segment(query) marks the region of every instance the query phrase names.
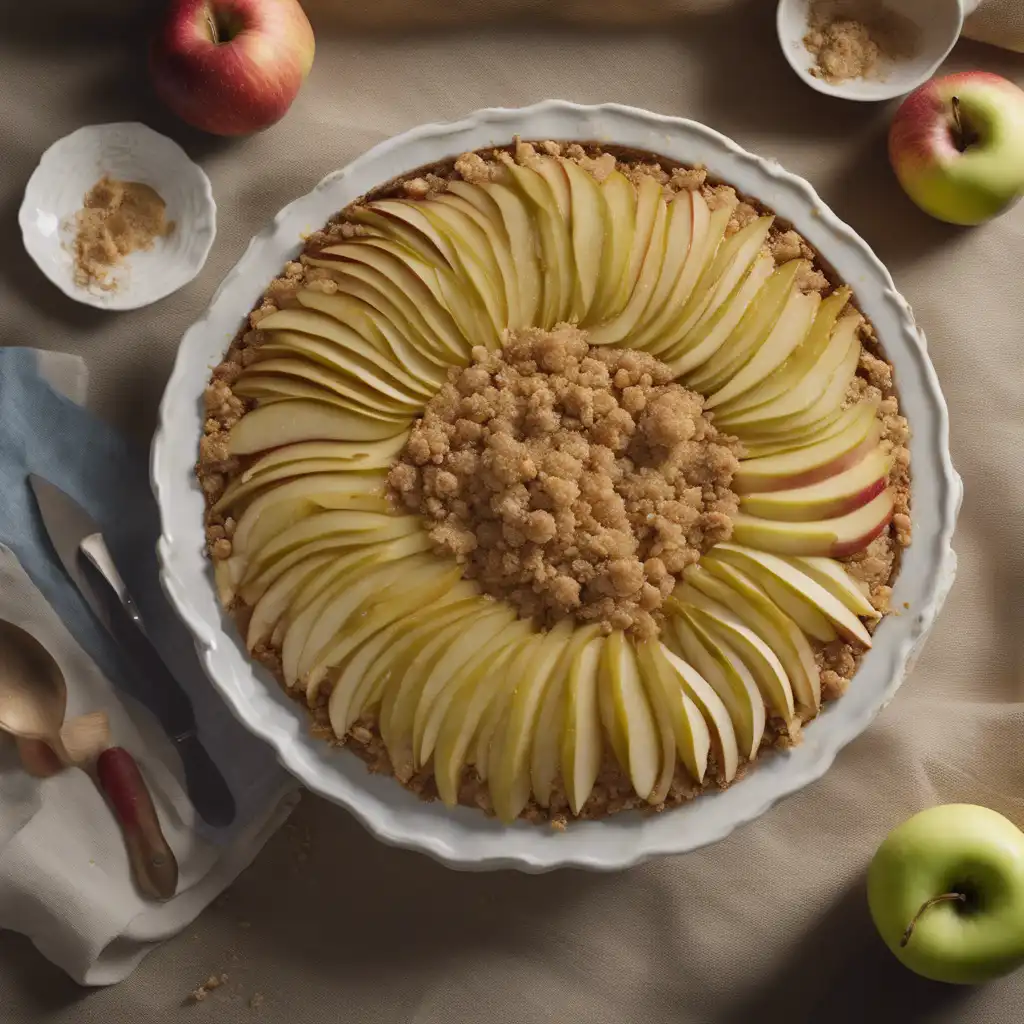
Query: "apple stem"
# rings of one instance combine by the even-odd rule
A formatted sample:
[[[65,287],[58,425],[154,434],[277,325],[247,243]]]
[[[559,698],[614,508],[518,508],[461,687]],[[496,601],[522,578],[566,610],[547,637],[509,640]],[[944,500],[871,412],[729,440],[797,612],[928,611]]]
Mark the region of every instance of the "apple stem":
[[[964,903],[968,900],[966,894],[958,892],[948,892],[927,900],[913,917],[900,940],[900,948],[906,947],[910,940],[917,923],[924,913],[939,903],[953,901]]]
[[[212,41],[215,45],[221,43],[219,28],[216,17],[209,9],[206,9],[205,14],[209,29]],[[958,101],[954,97],[954,106]]]

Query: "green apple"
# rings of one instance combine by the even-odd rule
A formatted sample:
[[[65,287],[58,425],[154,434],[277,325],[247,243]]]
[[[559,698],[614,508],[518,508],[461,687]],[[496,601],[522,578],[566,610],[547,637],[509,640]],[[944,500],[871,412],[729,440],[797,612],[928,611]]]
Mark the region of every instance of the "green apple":
[[[1000,214],[1024,195],[1024,92],[1013,83],[991,72],[971,71],[932,80],[911,94],[897,111],[889,133],[889,157],[903,189],[925,211],[938,219],[961,225],[976,225]]]
[[[1024,833],[1001,814],[981,806],[962,804],[939,805],[917,814],[891,832],[873,857],[867,876],[868,901],[873,920],[887,946],[904,965],[927,979],[960,984],[976,984],[1008,973],[1024,963]]]

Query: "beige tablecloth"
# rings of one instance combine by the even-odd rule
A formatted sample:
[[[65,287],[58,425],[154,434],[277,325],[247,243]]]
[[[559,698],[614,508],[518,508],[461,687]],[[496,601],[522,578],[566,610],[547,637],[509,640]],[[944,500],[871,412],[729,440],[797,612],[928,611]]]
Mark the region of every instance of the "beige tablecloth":
[[[986,803],[1024,823],[1024,549],[1020,542],[1024,487],[1024,329],[1019,318],[1024,256],[1024,206],[979,231],[954,230],[924,217],[904,198],[888,168],[883,141],[890,109],[828,100],[800,84],[776,49],[770,0],[705,1],[703,14],[664,26],[612,31],[520,25],[404,31],[399,15],[371,38],[321,16],[314,73],[286,121],[263,135],[235,143],[202,138],[176,125],[153,105],[146,85],[142,21],[132,0],[54,0],[18,5],[3,0],[0,18],[0,342],[73,350],[90,362],[95,410],[138,437],[148,436],[177,341],[256,230],[282,205],[383,137],[423,121],[454,118],[480,105],[519,105],[554,95],[585,102],[613,100],[700,119],[809,178],[833,207],[866,237],[889,267],[925,329],[951,407],[953,454],[967,491],[957,542],[961,573],[932,640],[897,700],[820,782],[710,850],[618,875],[455,875],[413,854],[383,849],[342,811],[309,798],[251,869],[192,929],[156,952],[120,987],[84,994],[13,934],[0,935],[0,1017],[11,1024],[128,1024],[185,1020],[458,1024],[498,1021],[606,1024],[747,1024],[752,1021],[1014,1024],[1024,1019],[1024,972],[981,989],[953,989],[921,982],[898,966],[874,935],[865,909],[861,873],[886,830],[925,805],[952,799]],[[137,118],[175,136],[209,171],[220,205],[220,233],[207,269],[189,288],[147,310],[111,316],[74,305],[47,283],[22,253],[14,216],[24,183],[45,146],[83,123]],[[977,44],[961,43],[948,68],[986,67],[1024,84],[1023,58]],[[229,979],[200,1006],[182,1006],[188,992],[212,973]]]

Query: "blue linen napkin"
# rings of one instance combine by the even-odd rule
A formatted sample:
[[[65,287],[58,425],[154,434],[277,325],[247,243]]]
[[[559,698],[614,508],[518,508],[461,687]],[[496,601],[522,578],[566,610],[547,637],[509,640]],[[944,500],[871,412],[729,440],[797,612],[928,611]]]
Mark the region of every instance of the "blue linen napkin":
[[[159,532],[159,516],[149,485],[148,454],[53,388],[40,374],[37,351],[25,348],[0,348],[0,543],[7,545],[74,637],[122,695],[136,696],[132,669],[66,575],[48,540],[27,477],[32,473],[47,479],[78,501],[99,524],[125,582],[135,598],[155,646],[191,698],[198,723],[199,736],[227,780],[237,802],[237,820],[225,829],[212,829],[196,816],[195,831],[212,844],[228,844],[253,815],[265,813],[268,800],[278,800],[286,777],[271,750],[239,725],[204,674],[189,633],[169,605],[159,584],[155,547]]]

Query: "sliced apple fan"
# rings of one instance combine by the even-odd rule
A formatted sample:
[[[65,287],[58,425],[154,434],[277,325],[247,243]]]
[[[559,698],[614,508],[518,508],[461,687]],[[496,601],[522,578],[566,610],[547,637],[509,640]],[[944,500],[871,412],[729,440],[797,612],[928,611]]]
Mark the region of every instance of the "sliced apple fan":
[[[456,804],[470,765],[487,784],[497,816],[511,822],[531,800],[547,808],[559,779],[574,814],[582,812],[610,751],[641,799],[661,804],[672,787],[702,785],[713,769],[724,782],[759,751],[766,727],[784,730],[815,715],[822,697],[812,641],[872,642],[861,620],[879,617],[862,589],[835,559],[862,549],[887,526],[894,505],[875,406],[845,403],[860,355],[859,314],[848,307],[849,289],[838,288],[825,298],[800,289],[803,259],[776,265],[765,243],[773,219],[761,216],[727,237],[731,208],[711,209],[698,190],[668,197],[650,177],[637,186],[616,170],[600,181],[571,160],[542,156],[521,167],[509,158],[495,181],[454,182],[438,195],[373,201],[351,213],[362,233],[309,255],[308,263],[329,273],[299,289],[295,303],[260,320],[263,341],[233,387],[256,405],[230,432],[231,455],[256,457],[215,506],[236,521],[232,557],[216,568],[221,596],[251,606],[247,646],[279,650],[284,681],[314,704],[328,697],[331,726],[343,738],[362,716],[373,715],[396,773],[402,780],[429,770],[445,803]],[[389,511],[384,496],[387,469],[404,444],[411,421],[445,380],[447,367],[468,364],[473,346],[500,347],[505,329],[578,322],[593,344],[642,348],[673,367],[682,383],[703,393],[719,428],[740,438],[747,453],[732,486],[742,498],[732,543],[719,545],[688,571],[669,602],[662,637],[645,643],[566,624],[541,634],[462,580],[457,567],[434,556],[416,517]]]

